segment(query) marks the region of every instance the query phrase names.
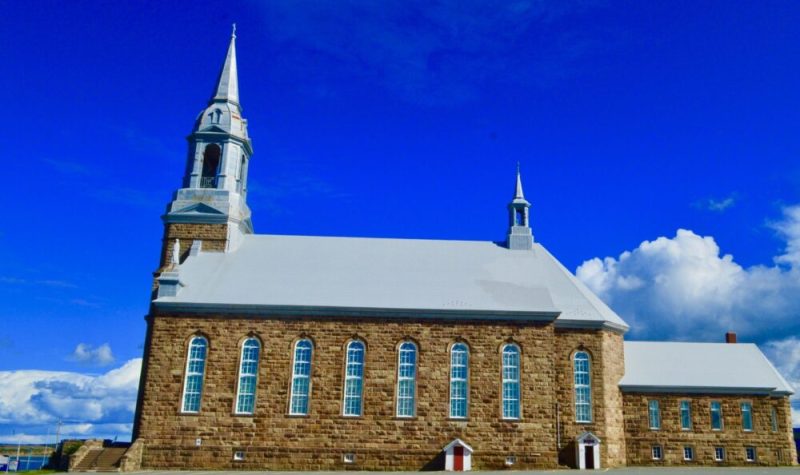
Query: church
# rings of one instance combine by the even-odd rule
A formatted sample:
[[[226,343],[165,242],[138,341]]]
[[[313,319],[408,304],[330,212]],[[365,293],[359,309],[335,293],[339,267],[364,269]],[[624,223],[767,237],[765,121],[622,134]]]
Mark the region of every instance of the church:
[[[194,123],[184,177],[164,215],[163,246],[152,292],[132,444],[126,455],[136,469],[405,470],[533,469],[567,467],[586,469],[627,466],[692,466],[795,465],[789,398],[791,388],[754,344],[737,343],[733,333],[726,343],[631,342],[623,338],[629,326],[535,240],[519,170],[507,208],[508,226],[506,242],[298,236],[254,234],[248,202],[248,173],[253,150],[239,100],[235,38],[233,34],[213,95]]]

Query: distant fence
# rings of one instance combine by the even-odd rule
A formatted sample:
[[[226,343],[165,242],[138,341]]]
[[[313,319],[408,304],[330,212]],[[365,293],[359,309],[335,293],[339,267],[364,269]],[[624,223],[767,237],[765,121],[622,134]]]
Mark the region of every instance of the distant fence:
[[[4,472],[9,471],[13,473],[16,465],[16,471],[21,471],[38,470],[47,466],[50,458],[49,455],[22,455],[21,453],[18,464],[16,455],[12,455],[8,456],[9,464],[8,468],[5,464],[0,464],[0,472]]]

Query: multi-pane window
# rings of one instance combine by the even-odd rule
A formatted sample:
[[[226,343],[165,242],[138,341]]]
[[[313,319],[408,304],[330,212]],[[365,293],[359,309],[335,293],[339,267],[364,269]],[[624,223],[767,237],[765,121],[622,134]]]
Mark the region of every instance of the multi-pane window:
[[[722,410],[720,402],[714,401],[710,403],[711,423],[712,430],[722,430]]]
[[[751,446],[747,446],[749,447],[745,447],[745,451],[746,461],[750,462],[754,462],[756,459],[756,448]]]
[[[348,416],[361,416],[362,410],[363,374],[365,345],[361,341],[355,340],[347,344],[344,392],[344,402],[343,415]]]
[[[659,404],[659,400],[649,400],[648,405],[649,425],[651,430],[659,430],[661,426],[661,420]]]
[[[656,446],[652,446],[651,450],[652,454],[652,459],[655,460],[661,460],[663,456],[662,449],[662,447],[658,445],[654,445]]]
[[[252,414],[254,410],[256,384],[260,349],[260,344],[256,338],[249,338],[243,343],[240,361],[240,367],[237,393],[236,414]]]
[[[468,349],[466,345],[462,343],[456,343],[451,348],[450,385],[450,418],[463,418],[467,417],[469,356]]]
[[[778,430],[778,418],[777,411],[775,407],[771,407],[771,428],[772,432],[777,432]]]
[[[291,415],[307,415],[309,405],[310,389],[311,366],[313,347],[311,341],[307,339],[301,339],[296,342],[293,357],[292,377],[290,397],[290,406],[289,410]]]
[[[198,336],[191,339],[189,346],[182,402],[182,412],[191,413],[195,413],[199,412],[203,385],[204,374],[208,343],[206,339]]]
[[[752,404],[748,402],[742,402],[740,405],[742,421],[742,429],[745,431],[752,431],[753,429]]]
[[[693,447],[689,446],[684,446],[683,451],[683,459],[686,461],[692,461],[694,458],[694,454]]]
[[[518,346],[511,344],[507,344],[503,347],[502,354],[502,417],[505,419],[520,419],[520,352]]]
[[[396,413],[397,417],[413,417],[415,414],[415,393],[417,348],[415,344],[411,342],[404,342],[399,346],[398,365],[397,398],[397,404]]]
[[[725,458],[725,451],[723,447],[715,447],[714,452],[714,460],[717,461],[723,461]]]
[[[587,423],[592,421],[591,400],[591,387],[590,362],[588,353],[583,351],[575,352],[574,359],[574,381],[576,422],[580,422]]]
[[[681,400],[680,403],[680,421],[682,430],[692,430],[691,401],[687,400]]]

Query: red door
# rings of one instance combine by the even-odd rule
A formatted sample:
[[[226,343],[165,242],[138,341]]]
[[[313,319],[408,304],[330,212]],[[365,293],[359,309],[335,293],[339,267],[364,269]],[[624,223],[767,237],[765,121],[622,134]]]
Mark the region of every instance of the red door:
[[[595,469],[594,458],[594,453],[593,446],[587,445],[585,447],[585,469]]]
[[[463,471],[463,465],[464,451],[463,447],[457,446],[453,447],[454,453],[453,451],[454,457],[454,471]]]

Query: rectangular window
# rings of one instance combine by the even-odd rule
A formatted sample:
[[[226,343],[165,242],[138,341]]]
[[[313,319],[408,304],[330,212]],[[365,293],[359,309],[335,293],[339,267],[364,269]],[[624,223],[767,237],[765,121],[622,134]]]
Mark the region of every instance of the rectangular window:
[[[660,414],[659,401],[655,400],[650,400],[648,403],[649,425],[651,430],[660,430],[660,421],[661,423]]]
[[[712,430],[722,430],[723,425],[722,418],[722,412],[721,403],[717,401],[712,401],[710,405],[711,421],[711,426]]]
[[[756,451],[755,447],[745,447],[745,449],[746,461],[750,462],[754,462],[756,459]]]
[[[694,457],[693,447],[689,446],[684,446],[683,451],[683,459],[686,461],[691,461],[695,458]]]
[[[720,461],[724,461],[725,457],[725,451],[723,447],[715,447],[714,452],[714,460],[719,462]]]
[[[772,432],[777,432],[778,430],[778,418],[777,411],[775,407],[771,407],[771,428]]]
[[[687,400],[682,400],[680,403],[680,415],[681,429],[687,431],[692,429],[691,401]]]
[[[742,402],[740,405],[742,420],[742,429],[745,431],[753,431],[752,404],[748,402]]]
[[[652,446],[651,451],[653,460],[661,460],[663,455],[662,452],[662,447],[658,445],[654,446]]]

